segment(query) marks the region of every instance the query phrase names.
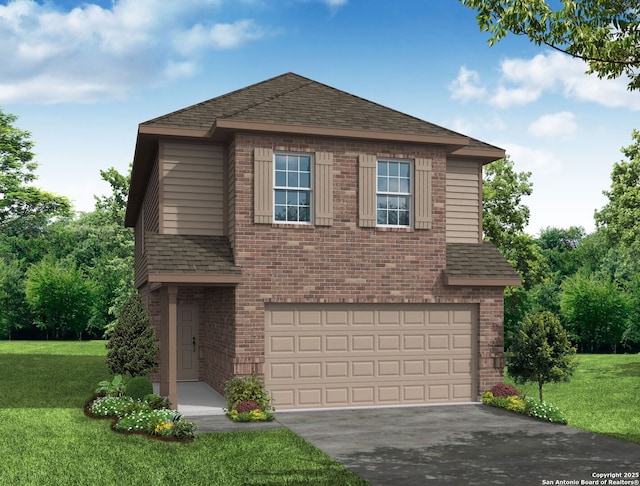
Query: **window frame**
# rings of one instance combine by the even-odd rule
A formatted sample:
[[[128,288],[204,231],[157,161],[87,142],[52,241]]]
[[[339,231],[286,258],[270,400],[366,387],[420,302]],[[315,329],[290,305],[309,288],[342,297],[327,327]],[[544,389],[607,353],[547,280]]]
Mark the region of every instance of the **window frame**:
[[[273,213],[272,218],[274,224],[299,225],[314,225],[314,177],[315,157],[313,153],[300,152],[278,151],[273,150],[273,185],[272,189],[273,198],[272,209]],[[305,188],[288,186],[277,186],[277,171],[278,173],[276,158],[279,156],[309,157],[310,162],[309,171],[309,187]],[[309,221],[295,221],[279,220],[275,218],[277,214],[276,209],[277,204],[276,199],[276,193],[283,190],[286,191],[303,191],[308,193],[309,197]],[[298,169],[297,173],[300,174],[298,159]]]
[[[376,200],[375,205],[376,227],[387,228],[415,228],[414,222],[415,176],[415,160],[411,159],[390,158],[384,157],[377,157],[375,168],[375,196]],[[400,192],[399,190],[395,192],[379,190],[380,163],[397,163],[409,165],[409,192]],[[406,197],[408,201],[407,207],[408,217],[408,224],[382,224],[378,223],[378,196],[393,196]],[[389,206],[383,211],[389,212]],[[389,180],[389,174],[386,174],[387,180]]]

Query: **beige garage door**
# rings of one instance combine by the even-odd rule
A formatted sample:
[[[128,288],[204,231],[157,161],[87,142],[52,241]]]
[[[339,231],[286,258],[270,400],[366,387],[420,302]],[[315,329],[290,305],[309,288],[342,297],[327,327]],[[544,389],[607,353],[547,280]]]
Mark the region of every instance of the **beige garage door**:
[[[470,305],[436,305],[284,304],[267,305],[265,319],[266,330],[265,349],[266,356],[265,385],[272,394],[276,409],[339,407],[459,402],[475,401],[475,307]]]

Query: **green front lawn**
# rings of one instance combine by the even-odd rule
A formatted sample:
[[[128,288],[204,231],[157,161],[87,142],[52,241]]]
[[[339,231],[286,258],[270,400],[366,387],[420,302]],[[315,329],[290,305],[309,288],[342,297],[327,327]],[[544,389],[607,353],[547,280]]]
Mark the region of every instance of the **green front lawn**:
[[[640,444],[640,370],[640,354],[628,355],[581,355],[577,355],[578,367],[570,382],[555,384],[546,384],[543,388],[543,399],[561,409],[565,414],[570,426],[608,435]],[[521,393],[537,398],[538,394],[537,384],[527,384],[526,386],[516,385]],[[514,383],[507,378],[507,383]]]
[[[168,484],[243,485],[255,484],[266,485],[306,484],[317,485],[366,485],[365,481],[287,429],[198,435],[194,443],[161,442],[142,436],[117,434],[110,430],[111,421],[87,419],[81,410],[99,381],[109,376],[104,361],[105,350],[103,341],[83,342],[0,342],[0,419],[2,426],[0,437],[1,477],[4,484],[36,485],[99,484],[163,485]]]

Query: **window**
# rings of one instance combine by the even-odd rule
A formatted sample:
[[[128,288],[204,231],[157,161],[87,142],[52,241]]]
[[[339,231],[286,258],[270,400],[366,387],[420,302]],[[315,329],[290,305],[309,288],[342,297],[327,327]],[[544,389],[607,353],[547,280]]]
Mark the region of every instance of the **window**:
[[[376,219],[378,226],[396,226],[409,227],[411,224],[411,162],[388,160],[378,160],[377,165]]]
[[[311,188],[311,166],[312,160],[310,155],[282,154],[275,154],[274,213],[274,222],[311,223],[311,203],[312,199]]]

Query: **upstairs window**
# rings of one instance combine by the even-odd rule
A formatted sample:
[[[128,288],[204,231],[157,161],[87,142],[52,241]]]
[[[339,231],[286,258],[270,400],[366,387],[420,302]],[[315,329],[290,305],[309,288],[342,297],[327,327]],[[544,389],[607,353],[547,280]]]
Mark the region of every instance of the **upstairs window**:
[[[311,205],[312,197],[312,174],[311,167],[313,158],[309,155],[302,155],[275,153],[274,210],[274,222],[311,223],[312,209]]]
[[[378,226],[392,226],[407,227],[411,226],[412,191],[411,170],[411,163],[407,161],[385,160],[377,160],[376,221]]]

